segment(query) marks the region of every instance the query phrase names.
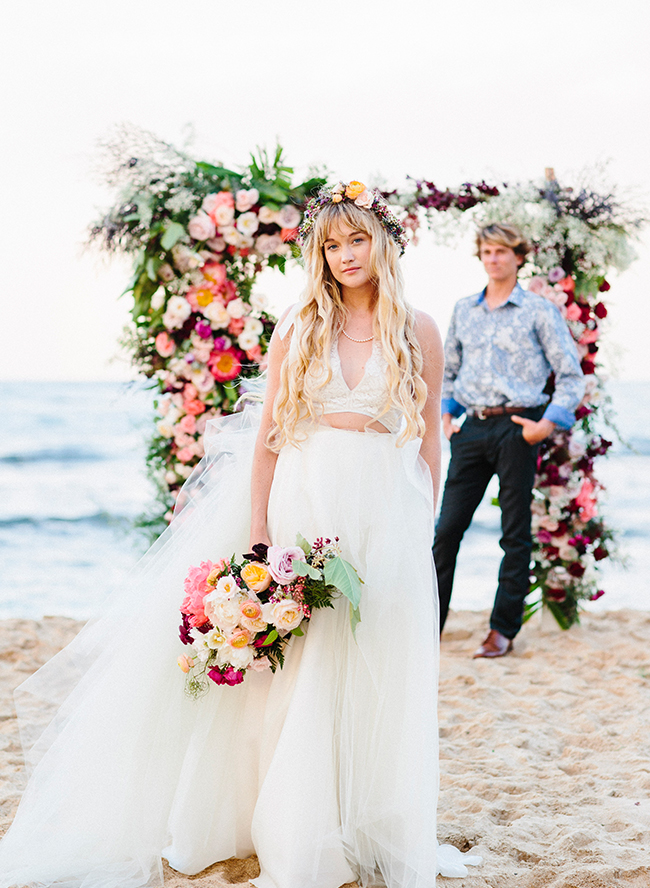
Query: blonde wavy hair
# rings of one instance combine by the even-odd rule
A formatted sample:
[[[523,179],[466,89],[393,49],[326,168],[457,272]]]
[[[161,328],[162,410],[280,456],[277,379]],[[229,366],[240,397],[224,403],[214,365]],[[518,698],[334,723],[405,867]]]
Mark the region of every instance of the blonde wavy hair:
[[[400,249],[374,213],[349,201],[326,204],[316,219],[313,229],[302,248],[304,266],[308,276],[308,284],[301,297],[294,325],[293,340],[281,368],[280,387],[273,407],[273,423],[266,442],[270,449],[278,451],[287,443],[297,446],[308,437],[297,428],[306,420],[319,421],[320,413],[316,405],[318,391],[331,380],[330,356],[332,344],[346,324],[348,316],[339,285],[332,275],[325,259],[323,247],[331,231],[344,224],[371,237],[369,272],[376,289],[374,336],[380,342],[387,365],[388,401],[380,415],[368,421],[379,420],[395,407],[406,419],[397,441],[398,447],[414,438],[423,436],[425,429],[422,413],[427,397],[427,389],[421,375],[423,363],[422,353],[414,332],[415,313],[405,299],[403,278],[399,264]]]

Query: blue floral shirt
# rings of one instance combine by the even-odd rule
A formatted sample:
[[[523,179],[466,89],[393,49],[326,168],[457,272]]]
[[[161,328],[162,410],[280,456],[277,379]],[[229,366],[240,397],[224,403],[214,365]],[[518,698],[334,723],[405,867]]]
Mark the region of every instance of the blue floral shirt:
[[[445,368],[442,395],[442,412],[458,417],[466,410],[503,405],[521,407],[542,406],[549,397],[542,392],[552,370],[555,374],[555,390],[543,416],[564,428],[570,428],[575,420],[574,412],[583,397],[585,386],[575,343],[566,323],[557,307],[543,297],[524,290],[517,282],[506,303],[492,310],[488,308],[484,292],[460,300],[455,306],[445,343]]]

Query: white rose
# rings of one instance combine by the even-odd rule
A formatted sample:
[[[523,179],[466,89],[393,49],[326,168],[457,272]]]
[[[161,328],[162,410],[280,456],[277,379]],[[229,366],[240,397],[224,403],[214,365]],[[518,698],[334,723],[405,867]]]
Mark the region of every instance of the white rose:
[[[227,306],[227,312],[230,317],[234,319],[242,318],[246,313],[246,306],[241,298],[237,298],[230,301]]]
[[[235,193],[235,205],[238,212],[244,213],[251,209],[259,200],[259,191],[253,188],[248,190],[243,189]]]
[[[152,296],[151,301],[151,306],[154,311],[157,311],[165,305],[166,293],[163,287],[159,287]]]
[[[282,228],[293,229],[299,225],[302,217],[300,212],[294,205],[288,204],[281,207],[277,215],[277,223]]]
[[[191,646],[196,652],[199,661],[206,662],[211,653],[211,649],[208,646],[206,636],[205,634],[201,633],[196,629],[191,629],[189,634],[193,638],[193,642]]]
[[[158,422],[156,426],[160,435],[168,439],[174,438],[174,429],[172,423],[165,419]]]
[[[230,321],[230,316],[225,306],[217,300],[212,300],[214,301],[203,309],[203,313],[210,322],[213,329],[218,329],[227,327]]]
[[[253,309],[257,311],[263,311],[268,304],[268,298],[263,294],[257,293],[253,293],[250,297],[250,303]]]
[[[253,332],[244,330],[238,337],[237,340],[239,347],[244,351],[249,351],[259,344],[259,337]]]
[[[169,301],[165,312],[162,319],[164,326],[168,329],[180,328],[191,313],[192,309],[186,299],[180,296],[172,296]]]
[[[212,216],[216,224],[220,229],[231,224],[234,218],[234,208],[225,204],[218,205],[212,214]]]
[[[260,320],[254,317],[248,316],[245,320],[244,328],[246,332],[254,333],[255,335],[260,336],[264,330],[264,326]]]
[[[188,232],[193,239],[200,241],[205,241],[215,236],[216,230],[213,220],[205,212],[201,212],[191,218],[188,224]]]
[[[227,575],[227,576],[220,578],[215,588],[215,593],[217,593],[224,598],[230,600],[238,593],[238,587],[235,578],[231,575]]]
[[[222,200],[217,193],[212,193],[207,195],[202,202],[201,208],[206,214],[211,214],[216,205]]]
[[[289,598],[290,599],[283,599],[272,606],[272,622],[281,636],[295,628],[301,623],[304,615],[303,609],[300,604]]]
[[[284,245],[281,238],[278,234],[271,235],[265,234],[261,234],[257,239],[255,243],[255,248],[258,253],[264,256],[267,256],[278,252]]]
[[[271,209],[263,205],[260,209],[258,214],[260,223],[266,225],[271,224],[275,224],[278,216],[278,212]]]
[[[184,479],[187,479],[193,470],[190,466],[177,462],[174,467],[175,474]]]
[[[169,470],[165,472],[164,477],[165,482],[169,485],[176,483],[177,479],[177,475],[175,471]],[[169,437],[168,435],[164,437]]]
[[[225,243],[236,247],[240,245],[242,238],[241,234],[234,225],[228,225],[221,229],[221,233]]]

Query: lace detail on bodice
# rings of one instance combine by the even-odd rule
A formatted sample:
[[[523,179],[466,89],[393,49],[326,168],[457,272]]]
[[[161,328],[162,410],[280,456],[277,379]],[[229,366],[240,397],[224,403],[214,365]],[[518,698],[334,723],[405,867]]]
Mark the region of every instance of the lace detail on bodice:
[[[358,384],[353,389],[349,388],[343,376],[338,349],[338,342],[334,340],[330,356],[330,364],[332,372],[332,378],[326,385],[315,392],[315,396],[322,406],[323,415],[346,412],[359,414],[376,419],[390,431],[394,433],[400,428],[402,416],[399,410],[392,408],[386,413],[379,417],[386,406],[388,399],[388,388],[386,378],[387,363],[382,354],[380,342],[374,341],[371,354],[366,363],[364,374]]]

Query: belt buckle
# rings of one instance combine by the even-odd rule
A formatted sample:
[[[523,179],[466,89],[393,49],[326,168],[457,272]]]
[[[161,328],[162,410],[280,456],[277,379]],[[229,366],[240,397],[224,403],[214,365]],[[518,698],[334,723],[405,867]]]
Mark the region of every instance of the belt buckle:
[[[475,416],[480,420],[484,420],[488,417],[485,413],[483,408],[479,408],[475,413]]]

